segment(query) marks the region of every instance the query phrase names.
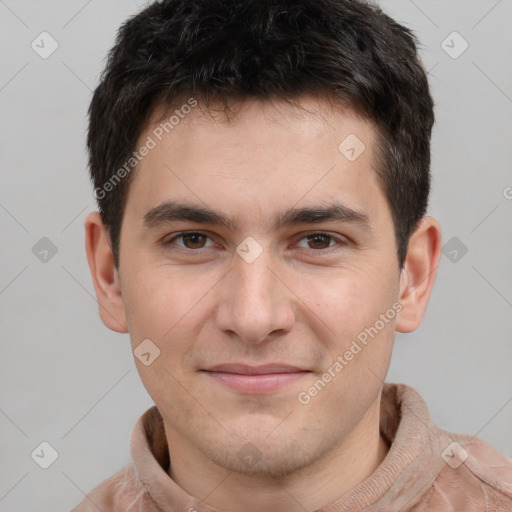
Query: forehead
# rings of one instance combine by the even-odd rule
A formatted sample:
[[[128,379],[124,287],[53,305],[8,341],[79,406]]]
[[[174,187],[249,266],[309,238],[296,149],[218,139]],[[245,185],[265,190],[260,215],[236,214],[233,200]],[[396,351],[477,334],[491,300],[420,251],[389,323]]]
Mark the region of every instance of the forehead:
[[[270,101],[253,100],[232,105],[229,116],[222,107],[205,109],[201,103],[185,99],[170,110],[161,108],[155,110],[138,143],[138,147],[150,142],[152,148],[138,165],[131,185],[127,205],[137,209],[138,218],[142,218],[148,209],[170,200],[203,203],[247,220],[252,216],[275,218],[275,213],[294,206],[313,206],[334,201],[341,202],[352,209],[377,214],[378,207],[386,207],[386,202],[375,175],[374,148],[376,134],[372,125],[351,110],[317,98],[305,97],[298,102]]]
[[[289,145],[297,147],[301,140],[311,142],[315,138],[319,143],[328,144],[332,142],[337,149],[340,138],[351,133],[366,141],[368,147],[373,144],[376,134],[372,123],[365,119],[352,108],[327,97],[316,97],[305,95],[293,100],[273,99],[263,100],[252,98],[245,101],[211,104],[207,107],[193,97],[187,98],[183,97],[170,108],[160,105],[154,109],[144,132],[149,133],[160,142],[170,140],[169,134],[182,135],[180,143],[195,142],[202,138],[206,144],[211,142],[223,148],[229,140],[234,142],[238,139],[244,146],[248,147],[263,143],[268,145],[281,147],[286,138]],[[274,137],[279,133],[279,138]]]

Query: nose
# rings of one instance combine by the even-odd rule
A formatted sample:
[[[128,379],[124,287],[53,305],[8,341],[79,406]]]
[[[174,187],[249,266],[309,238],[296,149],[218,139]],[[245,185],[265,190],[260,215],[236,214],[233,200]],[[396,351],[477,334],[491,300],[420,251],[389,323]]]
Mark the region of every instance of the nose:
[[[266,251],[254,261],[249,264],[237,255],[230,272],[226,275],[220,284],[219,302],[216,309],[216,316],[215,320],[218,328],[233,337],[237,337],[246,343],[259,344],[270,338],[288,333],[294,324],[296,312],[293,300],[293,295],[283,283],[279,276],[279,271],[274,271],[270,255]]]

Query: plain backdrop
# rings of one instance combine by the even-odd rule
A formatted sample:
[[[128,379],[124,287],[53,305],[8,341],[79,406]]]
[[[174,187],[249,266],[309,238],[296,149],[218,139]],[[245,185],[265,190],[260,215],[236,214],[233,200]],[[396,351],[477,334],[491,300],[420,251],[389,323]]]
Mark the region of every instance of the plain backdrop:
[[[130,0],[0,0],[0,164],[1,168],[0,207],[1,245],[0,286],[0,510],[5,512],[68,511],[83,498],[84,494],[130,461],[128,440],[135,421],[152,403],[139,380],[127,336],[110,332],[101,323],[85,255],[83,222],[88,213],[96,209],[87,172],[85,146],[86,110],[119,25],[143,5]],[[384,0],[379,5],[398,21],[413,29],[421,42],[421,56],[430,76],[437,117],[432,144],[433,187],[429,212],[442,224],[444,249],[436,285],[421,327],[413,334],[398,334],[388,382],[405,382],[422,393],[435,423],[448,430],[477,435],[512,457],[512,188],[512,73],[510,58],[512,51],[512,0],[490,0]],[[44,470],[34,460],[45,440],[58,452],[58,459]],[[58,48],[45,59],[39,54],[57,44]],[[47,250],[45,262],[38,251]]]

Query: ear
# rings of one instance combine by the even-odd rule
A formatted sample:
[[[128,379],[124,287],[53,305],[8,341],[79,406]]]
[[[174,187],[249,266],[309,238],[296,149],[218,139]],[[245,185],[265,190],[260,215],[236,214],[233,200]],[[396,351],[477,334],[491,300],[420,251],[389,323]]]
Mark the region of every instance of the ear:
[[[423,217],[409,241],[406,259],[400,278],[400,302],[403,307],[397,316],[396,331],[404,333],[416,330],[420,325],[432,291],[441,254],[441,230],[438,221],[431,217]]]
[[[86,251],[90,270],[99,306],[100,316],[105,326],[116,332],[123,333],[128,332],[124,305],[122,298],[118,272],[115,266],[108,231],[101,219],[99,212],[92,212],[86,217],[85,225]]]

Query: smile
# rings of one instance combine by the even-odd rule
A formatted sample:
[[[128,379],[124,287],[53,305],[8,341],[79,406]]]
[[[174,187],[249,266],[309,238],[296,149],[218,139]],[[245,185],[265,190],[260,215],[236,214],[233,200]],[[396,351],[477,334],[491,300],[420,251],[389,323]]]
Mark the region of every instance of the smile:
[[[311,372],[294,367],[281,365],[270,365],[258,367],[252,367],[244,365],[221,365],[207,370],[201,371],[216,382],[240,393],[251,394],[263,394],[277,391],[293,384]]]

